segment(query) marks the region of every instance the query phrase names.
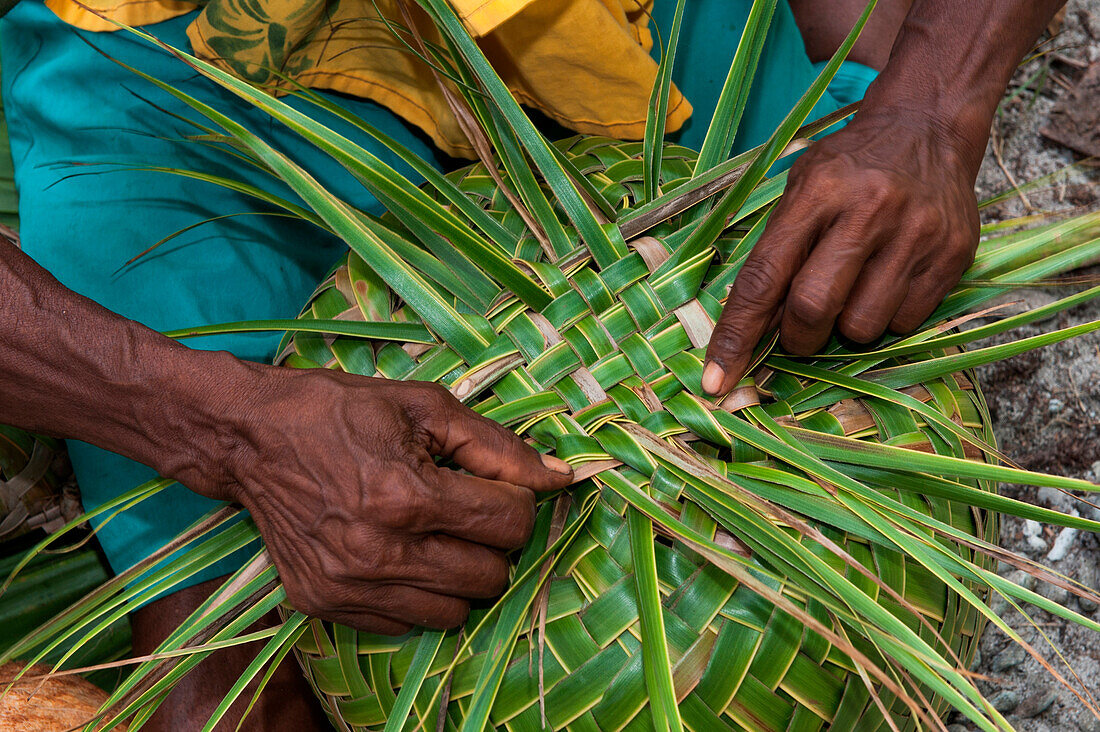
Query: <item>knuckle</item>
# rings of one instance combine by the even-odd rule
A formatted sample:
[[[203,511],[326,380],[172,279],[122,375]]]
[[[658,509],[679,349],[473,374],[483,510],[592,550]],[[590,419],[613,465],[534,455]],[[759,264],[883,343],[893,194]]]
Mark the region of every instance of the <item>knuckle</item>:
[[[730,299],[745,305],[756,306],[763,305],[771,301],[781,279],[779,268],[772,259],[765,257],[759,257],[747,261],[738,274],[730,294]],[[734,327],[735,317],[724,319],[727,327]],[[733,312],[733,316],[739,315]]]
[[[406,498],[391,501],[382,509],[380,519],[390,528],[405,532],[414,533],[420,528],[423,520],[423,510],[413,501]]]
[[[932,212],[923,212],[913,217],[911,225],[914,241],[919,245],[931,245],[944,239],[944,229],[942,221]]]
[[[393,637],[402,636],[412,631],[414,626],[408,623],[387,619],[375,619],[367,622],[368,627],[363,630],[381,635]]]
[[[403,485],[395,485],[384,493],[371,509],[374,519],[388,528],[404,533],[423,533],[426,529],[426,524],[430,516],[430,501],[424,498],[431,490],[426,482],[421,477],[411,472]]]
[[[353,628],[359,631],[373,634],[386,635],[393,625],[384,619],[368,614],[363,614],[359,615],[350,613],[342,613],[333,621]]]
[[[349,588],[361,586],[364,582],[371,583],[387,579],[396,571],[408,566],[408,549],[405,542],[392,539],[386,542],[384,552],[370,551],[370,547],[378,547],[374,542],[362,542],[347,545],[342,560],[326,574],[331,582],[345,591]]]
[[[905,312],[897,315],[890,324],[890,329],[898,333],[908,333],[917,329],[924,321],[926,316],[922,313],[916,312]]]
[[[524,489],[526,500],[523,505],[525,509],[521,515],[517,523],[522,537],[522,543],[525,544],[530,537],[534,529],[537,511],[536,500],[534,495],[531,491]]]
[[[907,200],[904,188],[889,171],[871,169],[866,171],[861,180],[861,197],[873,210],[897,209]]]
[[[787,353],[798,356],[811,356],[816,351],[820,344],[826,340],[827,333],[823,334],[816,331],[808,331],[782,326],[780,333],[780,342],[783,348]]]
[[[809,173],[813,171],[815,158],[819,153],[819,149],[820,144],[811,147],[809,151],[803,152],[792,164],[789,171],[788,180],[788,187],[792,187],[796,185],[802,185]]]
[[[318,616],[323,613],[323,609],[320,603],[315,600],[313,594],[298,586],[285,586],[287,601],[294,609],[308,616]]]
[[[791,175],[796,177],[802,195],[807,194],[825,200],[831,201],[844,194],[849,189],[853,179],[851,162],[847,156],[834,153],[827,153],[814,156],[805,155],[796,163],[797,171],[792,167]]]
[[[328,608],[339,606],[349,599],[353,599],[357,592],[357,588],[355,583],[340,580],[330,576],[320,577],[313,589],[316,594],[314,602]]]
[[[499,461],[498,466],[513,462],[526,454],[527,447],[515,434],[494,422],[475,414],[475,424],[478,429],[477,438],[485,448],[495,454]]]
[[[329,582],[335,587],[339,587],[348,584],[354,579],[352,571],[350,567],[346,561],[336,561],[332,559],[328,559],[321,562],[316,576],[320,577]]]
[[[949,269],[954,274],[960,274],[971,266],[974,260],[976,245],[968,238],[960,238],[955,241],[947,249],[946,259],[945,263]]]
[[[742,337],[742,326],[739,318],[724,313],[712,332],[708,348],[708,355],[729,354],[735,352],[741,347]]]
[[[795,185],[803,189],[828,189],[839,180],[837,160],[835,156],[824,149],[822,144],[818,143],[800,156],[792,165],[790,170],[789,179]]]
[[[786,301],[786,312],[797,322],[808,325],[815,325],[823,323],[835,315],[833,303],[821,292],[808,292],[804,289],[799,289],[790,293]]]
[[[445,387],[435,382],[409,381],[400,383],[399,390],[395,392],[397,403],[407,417],[415,423],[422,424],[446,420],[458,402]]]
[[[843,315],[839,324],[839,330],[846,337],[859,343],[867,343],[876,339],[883,333],[883,327],[873,318],[864,314]]]
[[[402,609],[395,591],[395,586],[391,584],[379,584],[364,589],[360,594],[358,605],[364,610],[383,613],[404,615],[406,621],[415,621],[414,615],[409,611],[401,612]]]
[[[445,629],[454,628],[464,624],[469,615],[470,609],[470,604],[465,601],[456,599],[446,604],[436,615],[433,619],[439,629]]]
[[[453,396],[447,388],[440,384],[435,382],[417,382],[421,398],[428,403],[437,409],[448,410],[460,406],[460,402]]]

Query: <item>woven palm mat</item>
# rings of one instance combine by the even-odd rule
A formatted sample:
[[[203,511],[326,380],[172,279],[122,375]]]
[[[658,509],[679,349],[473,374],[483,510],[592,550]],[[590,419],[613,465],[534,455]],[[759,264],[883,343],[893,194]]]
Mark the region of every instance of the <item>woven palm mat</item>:
[[[666,272],[660,269],[686,234],[690,212],[658,226],[629,244],[630,255],[600,270],[582,249],[552,265],[490,174],[479,164],[448,176],[520,240],[514,255],[546,283],[556,299],[538,314],[506,292],[487,314],[469,314],[470,322],[490,330],[491,345],[478,363],[468,363],[443,343],[405,345],[299,331],[286,337],[278,362],[295,367],[327,367],[367,375],[443,382],[464,402],[572,462],[585,477],[566,502],[544,502],[533,537],[516,570],[528,569],[563,526],[567,546],[552,567],[546,594],[527,609],[490,717],[498,729],[539,730],[543,712],[550,728],[581,730],[652,729],[639,637],[639,614],[627,526],[628,496],[650,496],[656,506],[727,547],[751,556],[751,537],[734,537],[716,522],[707,496],[645,450],[647,440],[675,442],[690,468],[723,476],[738,462],[737,483],[798,511],[798,492],[768,480],[779,472],[800,475],[729,431],[743,408],[758,405],[780,424],[947,454],[964,452],[941,439],[916,412],[879,399],[844,399],[824,409],[797,411],[788,406],[814,386],[788,373],[759,369],[756,387],[740,388],[718,408],[700,392],[701,355],[745,247],[746,228],[730,228],[716,244],[718,260],[710,249]],[[851,660],[835,646],[683,544],[657,533],[654,549],[674,679],[684,722],[692,730],[873,730],[887,727]],[[422,641],[418,634],[392,639],[314,621],[296,651],[334,721],[344,729],[382,729]],[[985,621],[928,571],[893,550],[821,524],[819,529],[915,606],[967,663]],[[301,318],[420,322],[353,252],[320,285]],[[642,144],[578,136],[557,145],[619,211],[642,197]],[[985,404],[972,379],[960,374],[905,391],[992,444]],[[998,536],[996,519],[968,506],[900,490],[885,472],[862,470],[855,477],[906,504],[991,542]],[[493,628],[479,633],[440,694],[448,700],[446,728],[460,726],[482,667],[492,658]],[[428,731],[437,727],[438,686],[461,641],[454,631],[443,638],[406,728],[422,718]],[[814,541],[801,540],[944,652],[932,633],[892,598]],[[690,177],[696,153],[670,144],[665,151],[661,183],[666,191]],[[783,593],[827,626],[832,622],[819,602],[777,582]],[[908,730],[916,724],[900,700],[880,689],[883,702]],[[414,241],[414,235],[388,213],[381,221]],[[475,607],[466,628],[469,633],[489,610]],[[356,649],[358,663],[342,661],[336,648]],[[879,657],[873,646],[856,638],[853,643],[870,658]],[[539,607],[544,607],[545,645],[539,644]],[[965,547],[952,546],[965,558],[989,566]],[[929,694],[937,712],[945,706]]]
[[[37,528],[49,533],[57,530],[83,513],[80,499],[64,447],[60,442],[0,425],[0,545]]]

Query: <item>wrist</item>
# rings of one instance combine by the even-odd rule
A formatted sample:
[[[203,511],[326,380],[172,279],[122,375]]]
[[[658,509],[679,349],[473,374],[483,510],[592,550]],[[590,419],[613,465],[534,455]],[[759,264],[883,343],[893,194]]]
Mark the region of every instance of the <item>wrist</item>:
[[[853,121],[853,125],[886,125],[896,134],[909,134],[933,143],[947,165],[956,167],[971,179],[975,178],[984,156],[995,106],[988,105],[980,99],[961,97],[945,91],[917,95],[911,90],[906,93],[895,93],[890,79],[879,79],[869,89],[865,100]]]
[[[141,371],[133,381],[135,395],[128,413],[129,427],[141,433],[127,439],[127,451],[132,457],[205,496],[219,500],[238,501],[238,466],[247,443],[242,437],[251,418],[251,396],[256,390],[256,382],[265,367],[240,360],[227,352],[194,350],[165,339],[148,351]]]
[[[0,240],[0,337],[0,410],[6,423],[34,432],[85,441],[143,463],[207,496],[233,500],[232,481],[228,478],[250,394],[256,393],[257,375],[275,369],[243,362],[226,353],[193,350],[68,290],[13,245]]]
[[[903,113],[911,119],[920,121],[939,142],[956,150],[963,160],[969,175],[975,178],[983,157],[994,113],[1015,68],[1062,0],[914,0],[895,40],[887,64],[867,92],[861,114]]]

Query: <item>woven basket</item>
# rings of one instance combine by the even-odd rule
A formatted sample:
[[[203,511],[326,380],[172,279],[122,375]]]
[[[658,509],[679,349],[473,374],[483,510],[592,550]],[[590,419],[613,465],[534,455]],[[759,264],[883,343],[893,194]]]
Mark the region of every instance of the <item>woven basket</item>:
[[[545,645],[537,632],[539,603],[525,614],[490,719],[497,729],[524,730],[553,729],[589,730],[652,729],[643,664],[624,493],[636,488],[690,526],[747,555],[746,545],[717,526],[699,495],[645,453],[645,435],[674,442],[706,469],[721,474],[728,460],[759,464],[762,471],[784,469],[747,442],[715,435],[711,402],[700,397],[698,347],[704,346],[717,314],[732,276],[727,259],[745,231],[728,231],[716,245],[721,259],[696,258],[665,277],[653,277],[686,221],[682,216],[651,229],[622,261],[601,270],[583,253],[551,265],[529,234],[516,253],[558,296],[540,315],[513,298],[499,299],[489,317],[503,344],[479,363],[466,363],[446,345],[398,344],[299,332],[285,338],[279,362],[290,366],[333,368],[368,375],[443,382],[467,404],[549,447],[587,476],[566,499],[545,502],[526,558],[546,548],[554,508],[581,527],[552,567],[545,610]],[[847,655],[683,543],[657,535],[654,550],[675,685],[683,722],[692,730],[873,730],[889,728]],[[379,637],[315,620],[297,646],[298,657],[333,720],[342,729],[382,729],[422,642],[422,636]],[[875,399],[846,399],[823,411],[790,411],[784,404],[805,385],[791,374],[759,370],[754,387],[740,389],[722,404],[729,413],[757,403],[783,424],[951,455],[951,448],[915,412]],[[985,621],[931,573],[897,553],[823,524],[820,529],[919,610],[965,663],[969,662]],[[352,252],[318,289],[301,318],[415,322],[420,319]],[[405,728],[461,727],[477,678],[492,645],[492,629],[481,633],[440,690],[438,686],[461,641],[457,632],[446,634]],[[557,145],[619,210],[635,205],[641,190],[641,144],[578,136]],[[908,389],[908,393],[992,444],[986,407],[973,377],[958,375]],[[872,487],[989,542],[997,538],[997,519],[974,508],[907,492],[864,475]],[[511,231],[524,232],[523,223],[480,163],[448,176]],[[666,190],[691,175],[695,152],[667,145],[661,177]],[[879,591],[877,600],[942,650],[932,634],[895,601]],[[816,600],[779,585],[786,596],[825,623],[827,614]],[[878,689],[902,730],[914,724],[903,703]],[[518,372],[536,391],[523,395],[500,378]],[[638,449],[623,450],[609,435],[632,436]],[[873,591],[875,585],[848,568],[849,579]],[[474,628],[488,610],[475,607],[466,628]],[[984,567],[988,561],[956,545],[955,550]],[[842,562],[815,544],[822,557],[844,572]],[[927,694],[937,714],[946,710],[943,702]],[[403,225],[387,214],[385,224],[401,231]],[[856,641],[862,653],[875,657],[874,648]],[[437,720],[441,697],[448,719]],[[349,643],[359,663],[347,661]]]
[[[38,527],[49,534],[83,513],[75,485],[72,481],[68,459],[61,444],[52,439],[35,436],[20,430],[0,425],[0,544],[18,537]]]

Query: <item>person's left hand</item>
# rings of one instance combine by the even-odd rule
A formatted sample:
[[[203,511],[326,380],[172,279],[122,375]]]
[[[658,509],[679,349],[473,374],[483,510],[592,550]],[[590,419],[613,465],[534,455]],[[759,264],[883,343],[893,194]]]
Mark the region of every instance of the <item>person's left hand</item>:
[[[792,167],[785,194],[774,210],[764,232],[738,274],[708,346],[703,378],[705,392],[724,395],[745,375],[755,345],[769,329],[779,324],[781,346],[792,355],[810,355],[823,346],[835,326],[845,337],[863,343],[876,339],[887,329],[907,333],[923,323],[972,262],[978,239],[979,221],[974,191],[974,165],[964,155],[965,143],[923,113],[903,110],[858,117],[847,127],[815,143]]]

